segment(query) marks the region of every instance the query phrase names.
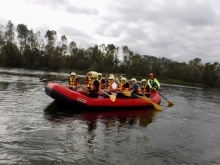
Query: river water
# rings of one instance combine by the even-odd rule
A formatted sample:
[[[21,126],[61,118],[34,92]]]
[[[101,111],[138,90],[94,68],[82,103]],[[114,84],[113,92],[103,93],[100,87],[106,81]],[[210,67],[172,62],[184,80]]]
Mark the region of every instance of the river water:
[[[44,93],[46,82],[40,82],[39,76],[47,73],[42,71],[32,71],[21,69],[6,69],[0,68],[0,164],[9,165],[22,164],[45,164],[49,165],[60,164],[74,164],[104,165],[108,164],[115,165],[144,165],[148,164],[152,165],[201,164],[207,165],[220,164],[220,89],[211,88],[191,87],[162,84],[162,89],[161,94],[176,105],[167,108],[168,102],[162,98],[161,106],[163,111],[156,111],[152,108],[147,108],[137,109],[133,108],[123,109],[85,109],[73,107],[67,107],[55,101]]]

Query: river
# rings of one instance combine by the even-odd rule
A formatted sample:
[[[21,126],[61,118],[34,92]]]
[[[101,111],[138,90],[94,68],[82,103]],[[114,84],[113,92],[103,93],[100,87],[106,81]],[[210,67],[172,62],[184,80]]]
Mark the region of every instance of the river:
[[[104,165],[108,164],[115,165],[166,165],[187,164],[191,165],[198,164],[211,165],[220,163],[220,89],[216,88],[191,87],[175,85],[162,84],[162,89],[161,94],[174,103],[174,106],[168,108],[168,103],[163,97],[160,106],[164,109],[161,111],[157,111],[152,108],[135,109],[135,108],[99,110],[94,112],[89,109],[85,109],[73,107],[67,107],[58,103],[45,94],[45,88],[46,82],[40,82],[39,76],[47,73],[42,71],[34,71],[22,69],[8,69],[0,68],[0,164],[8,165],[27,164],[43,164],[52,165],[56,164],[93,165]]]

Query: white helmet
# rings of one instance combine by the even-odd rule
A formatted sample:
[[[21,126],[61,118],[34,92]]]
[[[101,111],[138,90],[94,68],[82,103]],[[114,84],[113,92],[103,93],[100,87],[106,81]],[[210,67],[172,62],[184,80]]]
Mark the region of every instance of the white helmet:
[[[72,71],[71,76],[76,76],[76,74],[77,73],[73,72]]]
[[[146,79],[142,79],[142,82],[146,82]]]
[[[127,80],[124,76],[123,78],[122,76],[121,81],[125,81],[126,84]]]
[[[137,80],[134,78],[132,78],[131,81],[134,81],[136,84]]]
[[[109,75],[108,80],[112,80],[115,81],[115,77],[114,76],[110,76]]]

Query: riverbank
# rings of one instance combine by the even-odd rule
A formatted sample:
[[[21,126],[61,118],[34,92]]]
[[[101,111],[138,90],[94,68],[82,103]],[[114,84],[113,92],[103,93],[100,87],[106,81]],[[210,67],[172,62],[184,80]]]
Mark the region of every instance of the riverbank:
[[[201,87],[209,87],[209,85],[199,83],[195,83],[185,82],[180,80],[168,79],[159,79],[157,80],[161,83],[171,84],[180,85],[190,86]]]
[[[76,73],[80,78],[89,71],[94,69],[92,68],[91,68],[84,70],[65,69],[57,70],[44,69],[42,70],[35,70],[35,72],[34,73],[26,72],[24,68],[7,68],[1,67],[2,69],[0,72],[2,74],[20,75],[23,76],[37,77],[42,78],[42,76],[45,76],[39,71],[44,71],[46,75],[47,73],[59,76],[63,76],[68,79],[68,75],[72,72],[76,72]],[[161,83],[172,84],[177,85],[194,86],[205,87],[209,87],[208,85],[199,83],[192,83],[179,80],[164,78],[157,77],[158,81]],[[140,83],[142,79],[148,79],[148,77],[139,76],[125,75],[125,77],[129,80],[134,77],[135,78],[136,78]],[[104,78],[106,74],[106,73],[102,73],[103,75]],[[114,74],[117,75],[119,74]],[[28,68],[27,70],[29,70]],[[30,71],[32,71],[31,69]]]

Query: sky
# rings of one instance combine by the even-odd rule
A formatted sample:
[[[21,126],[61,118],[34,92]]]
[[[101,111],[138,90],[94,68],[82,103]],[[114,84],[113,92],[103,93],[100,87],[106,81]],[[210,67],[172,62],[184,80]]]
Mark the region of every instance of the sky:
[[[5,25],[10,19],[16,28],[18,24],[24,24],[35,32],[40,31],[43,37],[47,30],[55,30],[58,34],[58,38],[65,34],[69,43],[74,40],[77,45],[82,48],[94,47],[96,45],[107,44],[113,44],[118,47],[127,46],[132,51],[141,55],[148,55],[158,57],[164,57],[173,61],[189,63],[188,62],[196,58],[200,58],[203,63],[212,62],[220,62],[220,0],[0,0],[0,25]]]

